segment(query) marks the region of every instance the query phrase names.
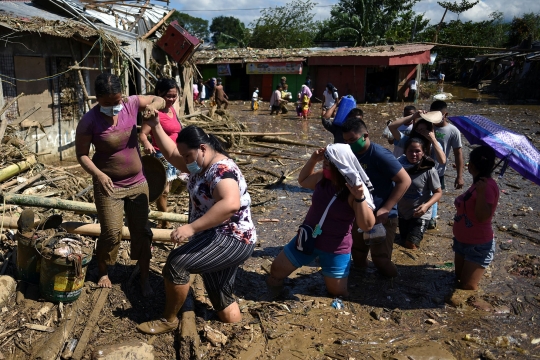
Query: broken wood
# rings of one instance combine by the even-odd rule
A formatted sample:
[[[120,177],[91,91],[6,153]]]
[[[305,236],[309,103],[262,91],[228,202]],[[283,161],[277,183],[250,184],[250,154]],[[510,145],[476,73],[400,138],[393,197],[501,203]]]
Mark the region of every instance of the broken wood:
[[[284,159],[300,161],[307,161],[307,159],[296,158],[287,156],[279,155],[271,155],[269,156],[268,154],[260,153],[249,151],[228,151],[229,155],[230,154],[251,155],[261,157],[266,157],[270,159]]]
[[[91,203],[60,199],[61,198],[45,198],[44,196],[32,195],[26,195],[6,193],[0,194],[0,198],[6,203],[11,204],[30,206],[56,209],[60,210],[75,211],[90,214],[97,214],[97,212],[95,204]],[[182,223],[187,223],[187,216],[180,214],[155,211],[149,211],[149,219],[175,222]]]
[[[0,186],[0,191],[4,191],[3,190],[17,184],[18,182],[19,181],[15,178],[5,183]]]
[[[41,109],[41,105],[36,105],[31,109],[27,111],[21,116],[12,122],[11,125],[14,126],[19,125],[19,124],[27,119],[36,112],[40,109]]]
[[[79,320],[79,310],[83,308],[86,301],[87,295],[87,291],[82,291],[80,297],[72,304],[68,318],[58,326],[56,331],[43,341],[41,347],[36,347],[34,352],[31,357],[32,359],[51,360],[55,360],[61,352],[66,340],[69,339],[75,325]]]
[[[282,174],[278,174],[270,170],[254,166],[253,169],[260,171],[278,178],[280,178],[283,176],[283,172]]]
[[[67,175],[63,175],[55,178],[39,181],[34,184],[34,186],[36,186],[43,185],[56,182],[57,181],[63,180],[68,178],[68,176]]]
[[[286,144],[303,146],[320,148],[321,146],[298,141],[294,140],[291,140],[279,137],[273,135],[283,135],[277,133],[271,134],[273,133],[270,133],[266,134],[261,134],[264,135],[257,139],[259,141],[274,143],[279,143]]]
[[[199,337],[195,320],[196,316],[194,311],[195,309],[193,297],[193,291],[189,291],[188,295],[181,309],[181,324],[177,331],[179,346],[179,353],[178,359],[182,360],[199,359]]]
[[[43,326],[43,325],[27,323],[27,324],[23,325],[28,329],[44,332],[47,332],[51,333],[55,331],[55,328],[47,326]]]
[[[21,97],[25,95],[24,93],[20,93],[16,98],[12,100],[7,104],[0,110],[0,118],[7,109],[12,105]],[[1,120],[0,129],[0,140],[2,140],[4,136],[8,124],[8,120],[6,117],[2,122]]]
[[[147,38],[155,32],[169,17],[173,15],[173,14],[176,10],[173,9],[164,17],[151,29],[144,35],[140,38],[143,40]]]
[[[33,154],[24,160],[19,162],[15,164],[10,165],[0,170],[0,182],[8,179],[15,175],[27,170],[29,168],[37,163],[37,159]]]
[[[85,188],[79,192],[75,195],[75,198],[79,198],[83,196],[88,192],[93,189],[93,184],[89,185]]]
[[[284,148],[271,145],[259,143],[254,142],[250,142],[249,145],[257,147],[270,148],[270,149],[283,150],[283,149]]]
[[[83,92],[85,103],[88,107],[88,112],[92,107],[91,108],[91,103],[89,99],[89,95],[87,91],[85,83],[80,69],[79,69],[77,70],[76,71],[78,76],[79,84],[81,87]],[[69,43],[70,49],[74,64],[75,67],[79,67],[79,63],[77,62],[74,49],[71,41],[69,41]]]
[[[89,318],[86,319],[85,327],[76,347],[74,353],[73,351],[72,359],[77,360],[81,359],[92,334],[99,318],[99,316],[103,308],[108,297],[108,295],[111,289],[109,288],[101,288],[97,299]]]
[[[38,180],[42,177],[42,173],[40,173],[28,179],[20,184],[9,191],[9,193],[16,193],[21,190],[37,181]]]

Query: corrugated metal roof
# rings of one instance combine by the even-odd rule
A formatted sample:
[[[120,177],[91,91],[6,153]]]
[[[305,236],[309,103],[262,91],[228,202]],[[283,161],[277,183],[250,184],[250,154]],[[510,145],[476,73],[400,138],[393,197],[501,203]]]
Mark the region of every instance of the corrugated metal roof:
[[[431,50],[434,46],[433,45],[415,44],[407,44],[403,45],[393,45],[370,47],[338,48],[323,50],[312,55],[309,57],[328,56],[367,56],[374,57],[378,56],[387,57],[391,57],[419,53]]]
[[[312,48],[290,49],[265,49],[237,48],[214,50],[205,50],[197,51],[194,55],[195,61],[199,64],[235,63],[248,62],[290,61],[298,61],[316,57],[353,56],[371,56],[394,57],[417,53],[422,53],[432,49],[433,45],[415,44],[408,44],[406,45],[400,45],[369,47],[341,48]]]

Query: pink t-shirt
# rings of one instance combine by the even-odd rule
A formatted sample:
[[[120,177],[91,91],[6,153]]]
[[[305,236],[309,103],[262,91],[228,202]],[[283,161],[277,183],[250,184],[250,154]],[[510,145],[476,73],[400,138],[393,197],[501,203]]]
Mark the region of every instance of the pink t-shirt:
[[[454,218],[453,233],[455,238],[460,242],[468,244],[482,244],[487,243],[493,240],[494,236],[491,222],[497,206],[499,197],[499,189],[497,183],[492,179],[488,177],[485,194],[486,202],[492,206],[492,212],[489,218],[485,222],[480,222],[476,219],[475,212],[475,208],[477,196],[476,186],[473,184],[466,192],[455,199],[456,214]],[[466,196],[470,197],[465,201]]]
[[[159,111],[159,120],[162,127],[166,134],[175,142],[181,129],[181,125],[177,118],[176,113],[173,107],[171,107],[172,112],[172,116],[168,116],[167,113]],[[152,141],[152,145],[156,150],[160,151],[155,140],[153,135],[151,131]]]
[[[78,135],[92,136],[91,142],[94,146],[95,150],[92,160],[96,167],[111,178],[115,187],[130,187],[146,181],[145,177],[142,170],[142,166],[138,144],[137,127],[137,115],[139,108],[139,100],[138,96],[131,96],[123,104],[124,106],[118,115],[118,122],[116,126],[108,124],[98,105],[93,108],[83,116],[78,125],[76,131]]]

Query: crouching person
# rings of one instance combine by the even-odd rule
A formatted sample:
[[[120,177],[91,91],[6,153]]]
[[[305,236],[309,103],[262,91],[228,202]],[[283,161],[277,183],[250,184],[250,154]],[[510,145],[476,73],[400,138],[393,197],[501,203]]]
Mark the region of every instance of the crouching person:
[[[201,274],[209,297],[221,321],[226,322],[237,322],[241,320],[241,313],[233,295],[234,282],[238,267],[251,256],[256,240],[255,229],[251,218],[250,207],[251,200],[244,177],[236,164],[229,158],[219,142],[213,135],[205,133],[200,127],[188,126],[180,133],[175,143],[165,132],[159,123],[159,119],[155,118],[147,122],[151,126],[158,145],[168,162],[185,172],[189,172],[188,189],[190,197],[190,214],[189,223],[174,230],[171,235],[171,240],[183,243],[188,242],[171,251],[163,270],[166,299],[165,309],[162,318],[140,324],[138,330],[147,334],[158,334],[174,330],[178,325],[177,314],[186,299],[190,286],[189,282],[190,274]]]
[[[314,190],[312,204],[298,233],[283,249],[272,264],[270,275],[267,279],[268,291],[268,298],[276,298],[283,288],[283,281],[296,269],[312,262],[315,258],[319,259],[328,292],[334,296],[348,296],[347,281],[351,262],[352,230],[355,218],[359,228],[365,231],[370,230],[375,223],[374,211],[375,207],[370,191],[371,183],[349,146],[345,144],[333,144],[324,149],[320,149],[314,152],[299,174],[298,182],[302,187]],[[316,163],[323,162],[323,169],[315,171]]]

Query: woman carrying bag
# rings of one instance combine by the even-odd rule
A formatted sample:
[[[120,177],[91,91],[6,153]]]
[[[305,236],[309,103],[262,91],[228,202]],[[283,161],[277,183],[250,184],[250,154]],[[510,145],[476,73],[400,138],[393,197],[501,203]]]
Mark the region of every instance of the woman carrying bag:
[[[332,144],[324,148],[316,150],[300,172],[298,180],[302,187],[314,190],[312,204],[297,234],[284,248],[273,262],[267,282],[270,298],[276,298],[283,288],[283,280],[299,267],[307,265],[318,257],[320,262],[327,289],[333,296],[348,296],[347,282],[351,259],[352,236],[351,232],[355,218],[359,228],[368,232],[375,224],[373,200],[370,191],[372,185],[349,146],[345,144]],[[323,170],[315,170],[316,164],[323,161]]]

